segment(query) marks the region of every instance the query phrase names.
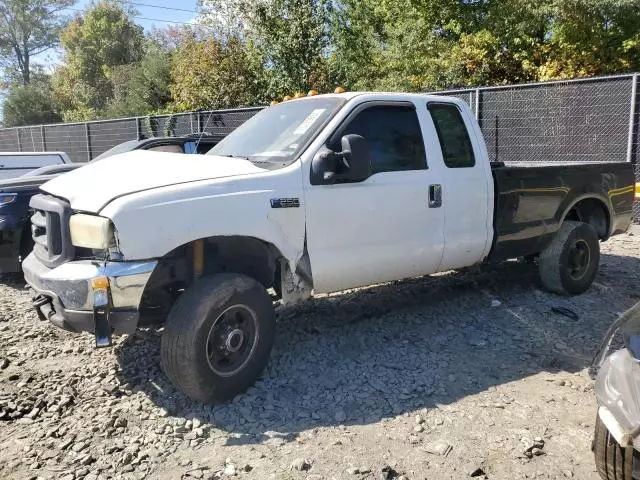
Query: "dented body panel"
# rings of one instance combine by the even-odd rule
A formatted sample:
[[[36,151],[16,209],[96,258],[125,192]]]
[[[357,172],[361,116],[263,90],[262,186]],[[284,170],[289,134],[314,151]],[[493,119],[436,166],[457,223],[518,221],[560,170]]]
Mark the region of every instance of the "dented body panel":
[[[98,213],[112,220],[118,233],[119,248],[126,259],[160,258],[176,248],[198,239],[219,236],[243,236],[252,237],[274,245],[291,264],[295,265],[303,253],[305,233],[304,202],[301,198],[300,164],[294,164],[286,168],[272,171],[260,170],[253,174],[184,183],[151,189],[117,198]],[[272,208],[272,200],[280,198],[300,198],[300,206],[292,208]],[[245,162],[242,160],[224,159],[229,161]],[[141,229],[141,218],[144,223]]]

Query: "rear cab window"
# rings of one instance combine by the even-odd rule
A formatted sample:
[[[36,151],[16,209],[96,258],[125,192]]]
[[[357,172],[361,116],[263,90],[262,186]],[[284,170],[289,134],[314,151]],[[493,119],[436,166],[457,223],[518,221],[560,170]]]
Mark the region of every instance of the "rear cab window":
[[[444,163],[447,168],[470,168],[475,166],[475,158],[469,134],[460,111],[456,105],[449,103],[438,103],[432,102],[427,106],[433,120],[441,148],[443,157]]]

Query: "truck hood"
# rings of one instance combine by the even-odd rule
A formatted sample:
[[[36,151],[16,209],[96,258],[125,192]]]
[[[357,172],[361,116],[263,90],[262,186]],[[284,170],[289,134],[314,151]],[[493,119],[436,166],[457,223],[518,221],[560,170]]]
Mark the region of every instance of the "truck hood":
[[[192,155],[138,150],[108,157],[96,162],[92,162],[81,168],[57,177],[41,186],[43,191],[68,200],[74,210],[97,213],[113,199],[129,194],[160,187],[201,180],[214,179],[259,173],[265,171],[244,159],[203,155]]]

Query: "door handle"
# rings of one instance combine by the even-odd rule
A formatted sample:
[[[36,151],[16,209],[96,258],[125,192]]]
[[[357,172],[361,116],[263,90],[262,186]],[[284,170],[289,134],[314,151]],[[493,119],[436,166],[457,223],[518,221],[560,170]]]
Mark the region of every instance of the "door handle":
[[[429,208],[438,208],[442,206],[442,186],[439,184],[433,184],[429,186],[429,199],[428,204]]]

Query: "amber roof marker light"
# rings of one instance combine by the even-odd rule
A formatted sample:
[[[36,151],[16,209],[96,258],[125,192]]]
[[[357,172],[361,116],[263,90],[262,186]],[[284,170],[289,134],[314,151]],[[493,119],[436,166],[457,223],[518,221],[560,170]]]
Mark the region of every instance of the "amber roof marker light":
[[[341,94],[346,92],[346,90],[342,87],[338,86],[334,91],[335,94]]]
[[[318,95],[318,91],[314,89],[310,89],[307,95],[308,96],[314,96]]]

